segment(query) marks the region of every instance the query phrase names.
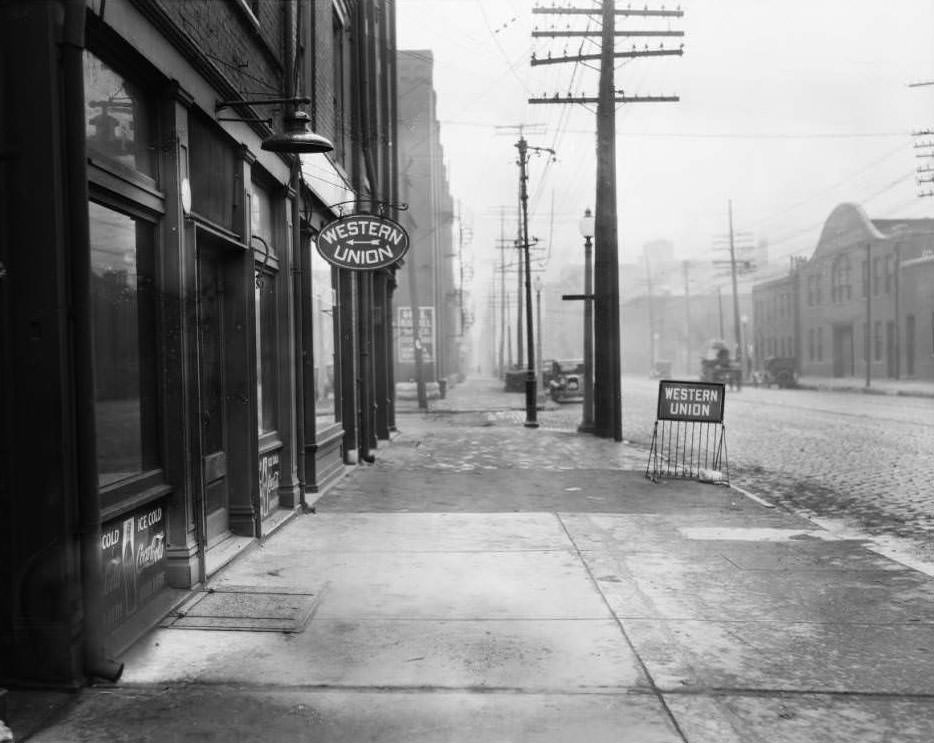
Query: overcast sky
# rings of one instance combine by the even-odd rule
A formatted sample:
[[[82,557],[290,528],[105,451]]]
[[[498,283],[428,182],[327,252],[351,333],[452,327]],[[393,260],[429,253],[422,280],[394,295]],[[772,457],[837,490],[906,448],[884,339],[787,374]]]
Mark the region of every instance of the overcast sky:
[[[678,103],[620,105],[617,115],[618,205],[621,260],[636,260],[648,240],[665,239],[674,242],[676,257],[711,258],[714,238],[727,232],[727,202],[732,199],[735,229],[769,241],[773,259],[787,263],[788,254],[811,255],[825,218],[839,202],[858,202],[872,218],[934,216],[934,198],[918,198],[913,130],[934,129],[934,87],[909,87],[909,83],[934,80],[934,0],[685,0],[683,19],[670,21],[670,28],[684,30],[684,56],[620,61],[615,84],[629,94],[676,94]],[[531,233],[553,247],[547,275],[554,275],[562,262],[580,261],[579,215],[595,201],[595,117],[593,108],[576,105],[529,105],[527,98],[569,90],[596,95],[597,70],[569,64],[530,67],[530,53],[563,55],[565,40],[531,39],[532,26],[547,27],[553,17],[531,14],[532,0],[398,0],[398,48],[429,49],[434,53],[438,112],[452,193],[474,233],[475,295],[484,294],[499,227],[497,209],[517,202],[516,130],[495,127],[544,124],[526,135],[530,144],[556,149],[557,162],[535,157],[530,165]],[[659,28],[643,19],[619,19],[617,29]],[[594,0],[576,0],[576,7],[599,6]],[[580,41],[571,41],[567,53],[577,53]],[[568,17],[554,17],[563,28]],[[506,223],[512,237],[514,216]],[[618,51],[632,43],[620,40]]]

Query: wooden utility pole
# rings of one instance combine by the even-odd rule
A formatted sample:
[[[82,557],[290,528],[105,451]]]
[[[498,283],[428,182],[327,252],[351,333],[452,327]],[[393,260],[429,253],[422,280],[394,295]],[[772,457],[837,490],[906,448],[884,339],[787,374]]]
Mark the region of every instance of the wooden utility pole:
[[[526,313],[527,368],[525,389],[526,397],[526,427],[535,428],[539,425],[537,421],[536,358],[534,351],[533,319],[531,280],[530,245],[528,230],[528,212],[527,165],[530,152],[549,152],[554,157],[554,149],[530,146],[521,134],[516,146],[518,150],[518,163],[520,170],[520,237],[521,243],[520,276],[524,276],[524,286]],[[520,362],[521,367],[521,342],[519,342]]]
[[[685,322],[685,367],[682,374],[685,376],[691,372],[691,337],[689,275],[689,261],[685,260],[682,263],[684,283],[684,300]]]
[[[614,59],[682,55],[682,48],[615,52],[614,41],[619,34],[615,30],[615,17],[669,18],[683,16],[683,10],[616,9],[613,0],[602,0],[601,11],[602,27],[599,31],[577,30],[553,31],[543,34],[554,38],[576,36],[585,37],[600,36],[600,53],[541,58],[532,57],[531,65],[595,61],[599,58],[600,66],[598,97],[555,94],[551,97],[529,98],[528,102],[534,104],[559,103],[597,103],[597,163],[594,253],[594,434],[622,441],[619,297],[618,232],[616,202],[615,105],[621,102],[666,102],[679,100],[677,96],[626,96],[615,89]],[[596,15],[596,8],[552,7],[535,7],[532,14],[551,14],[590,17]],[[649,32],[628,31],[625,35],[680,36],[682,32],[658,30]]]
[[[742,347],[738,290],[736,257],[735,253],[733,223],[732,212],[732,203],[731,199],[728,203],[729,231],[729,241],[731,272],[731,278],[733,298],[734,327],[735,349],[735,361],[741,365],[743,361],[744,351]]]

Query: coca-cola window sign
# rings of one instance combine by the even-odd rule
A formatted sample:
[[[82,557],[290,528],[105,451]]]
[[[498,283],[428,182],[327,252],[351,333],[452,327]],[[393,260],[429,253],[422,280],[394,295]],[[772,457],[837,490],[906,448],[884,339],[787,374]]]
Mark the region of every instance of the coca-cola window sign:
[[[165,510],[161,501],[146,506],[103,525],[101,539],[104,593],[104,620],[107,627],[113,627],[120,624],[144,605],[165,585]]]

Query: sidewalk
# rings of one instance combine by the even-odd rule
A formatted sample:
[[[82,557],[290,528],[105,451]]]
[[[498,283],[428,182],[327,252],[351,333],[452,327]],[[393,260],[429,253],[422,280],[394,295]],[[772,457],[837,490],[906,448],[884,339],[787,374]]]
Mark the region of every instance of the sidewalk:
[[[870,383],[867,388],[865,377],[844,377],[840,378],[806,376],[798,378],[798,386],[803,389],[861,393],[868,394],[934,398],[934,382],[919,380],[870,379]]]
[[[37,728],[22,712],[29,695],[12,694],[9,723],[17,735],[37,729],[31,741],[298,741],[357,742],[613,741],[627,743],[839,743],[869,742],[928,743],[934,739],[934,580],[866,550],[859,542],[835,539],[814,525],[726,488],[690,482],[650,483],[643,478],[644,452],[610,441],[546,428],[528,429],[505,416],[438,411],[399,415],[397,436],[316,503],[316,513],[296,517],[264,543],[232,563],[179,613],[128,651],[121,683],[62,698]],[[487,380],[469,380],[448,392],[451,411],[493,395]]]

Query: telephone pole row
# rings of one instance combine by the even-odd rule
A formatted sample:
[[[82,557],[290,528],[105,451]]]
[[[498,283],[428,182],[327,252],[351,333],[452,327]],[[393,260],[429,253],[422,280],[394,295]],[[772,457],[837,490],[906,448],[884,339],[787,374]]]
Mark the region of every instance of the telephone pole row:
[[[600,54],[541,59],[533,57],[532,65],[600,59],[598,94],[596,98],[569,95],[527,99],[529,103],[597,103],[597,166],[594,252],[594,434],[602,437],[622,441],[622,418],[620,348],[618,231],[616,200],[615,103],[656,102],[674,102],[680,99],[676,96],[627,96],[615,86],[615,59],[619,57],[634,58],[681,55],[684,48],[644,50],[617,53],[614,46],[616,17],[665,18],[683,18],[682,9],[616,9],[613,0],[602,0],[600,8],[559,8],[533,7],[533,14],[600,16],[603,24],[598,31],[581,30],[575,36],[599,36]]]

